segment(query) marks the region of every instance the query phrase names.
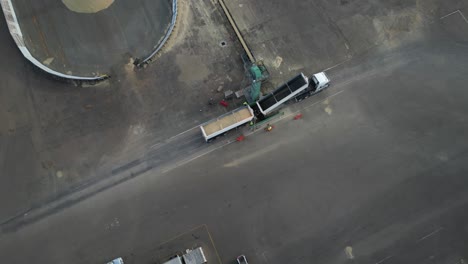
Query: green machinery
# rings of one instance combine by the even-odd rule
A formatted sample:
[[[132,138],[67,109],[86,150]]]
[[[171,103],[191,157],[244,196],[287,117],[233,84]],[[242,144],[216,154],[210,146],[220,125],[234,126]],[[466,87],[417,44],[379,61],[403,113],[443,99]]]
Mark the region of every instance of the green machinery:
[[[262,82],[268,79],[269,73],[262,61],[258,61],[252,62],[244,56],[241,56],[244,64],[244,68],[246,73],[247,86],[244,90],[244,95],[248,103],[251,104],[255,103],[260,97]]]

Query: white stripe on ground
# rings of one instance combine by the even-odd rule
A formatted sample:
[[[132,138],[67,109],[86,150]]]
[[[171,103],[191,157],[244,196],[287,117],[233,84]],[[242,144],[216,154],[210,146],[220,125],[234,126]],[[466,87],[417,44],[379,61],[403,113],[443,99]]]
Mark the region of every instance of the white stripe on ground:
[[[468,22],[468,21],[466,17],[464,15],[460,10],[456,10],[456,11],[450,13],[440,18],[441,20],[446,18],[450,16],[458,13],[463,19],[467,24]]]
[[[427,235],[426,235],[418,240],[417,242],[419,242],[424,240],[430,237],[439,232],[444,228],[441,227],[436,230],[432,232]]]

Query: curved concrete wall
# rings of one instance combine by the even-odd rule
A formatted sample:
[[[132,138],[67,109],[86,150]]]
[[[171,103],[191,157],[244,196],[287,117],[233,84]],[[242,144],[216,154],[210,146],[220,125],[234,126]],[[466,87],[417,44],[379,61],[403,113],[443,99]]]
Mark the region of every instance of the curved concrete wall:
[[[146,64],[159,52],[166,42],[172,33],[175,26],[176,20],[177,20],[178,10],[177,0],[173,0],[172,3],[172,11],[173,13],[171,23],[168,30],[165,35],[162,41],[161,41],[153,52],[145,58],[140,61],[136,61],[136,66],[140,67],[145,64]]]
[[[48,73],[61,78],[76,80],[85,81],[93,81],[102,80],[108,78],[108,75],[94,76],[87,77],[81,76],[76,76],[64,74],[53,70],[44,65],[31,55],[24,42],[24,40],[19,23],[18,22],[16,14],[12,4],[11,0],[1,0],[0,3],[5,16],[6,20],[10,33],[14,40],[16,44],[22,53],[24,57],[42,70]]]
[[[61,73],[50,68],[45,65],[35,58],[28,49],[25,44],[23,35],[11,0],[0,0],[1,7],[4,13],[9,30],[12,37],[25,58],[42,70],[54,76],[66,79],[82,81],[97,81],[109,78],[109,75],[89,76],[78,76]],[[147,63],[158,53],[172,33],[177,19],[177,0],[172,0],[172,16],[171,23],[164,37],[152,53],[143,59],[137,61],[136,65],[140,66]]]

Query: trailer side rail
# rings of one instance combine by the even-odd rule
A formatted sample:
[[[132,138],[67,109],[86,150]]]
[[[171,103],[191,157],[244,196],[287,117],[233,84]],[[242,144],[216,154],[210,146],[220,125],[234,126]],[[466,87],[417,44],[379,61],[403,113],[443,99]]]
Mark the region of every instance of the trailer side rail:
[[[201,125],[200,124],[200,128],[204,137],[206,141],[217,136],[227,132],[241,125],[251,121],[254,117],[253,110],[248,106],[243,106],[220,116],[220,117],[209,121]]]
[[[257,104],[262,114],[266,115],[285,102],[289,100],[307,88],[309,84],[309,79],[302,73],[301,73],[276,89],[276,90],[259,100]]]

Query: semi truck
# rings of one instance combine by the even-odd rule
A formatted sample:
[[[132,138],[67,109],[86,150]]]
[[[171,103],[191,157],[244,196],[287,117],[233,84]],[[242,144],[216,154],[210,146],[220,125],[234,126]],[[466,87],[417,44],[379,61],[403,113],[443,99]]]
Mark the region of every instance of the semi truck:
[[[256,110],[254,110],[248,105],[243,106],[205,123],[199,126],[206,142],[209,142],[219,136],[224,134],[233,129],[252,121],[255,117],[259,120],[263,120],[271,113],[284,103],[294,98],[299,101],[323,90],[329,86],[330,81],[324,71],[313,75],[309,78],[302,73],[301,73],[288,81],[267,95],[261,98],[254,104],[251,106]]]
[[[251,107],[247,105],[241,107],[227,113],[215,119],[209,121],[199,126],[206,142],[209,142],[218,136],[222,135],[233,129],[243,125],[253,120],[254,116],[254,113]]]
[[[303,73],[301,73],[280,86],[272,92],[265,96],[261,98],[256,103],[258,108],[261,113],[265,116],[272,112],[284,103],[291,99],[296,98],[296,100],[301,100],[311,95],[319,92],[328,87],[330,82],[328,78],[324,72],[319,73],[315,74],[310,78],[306,77]]]

